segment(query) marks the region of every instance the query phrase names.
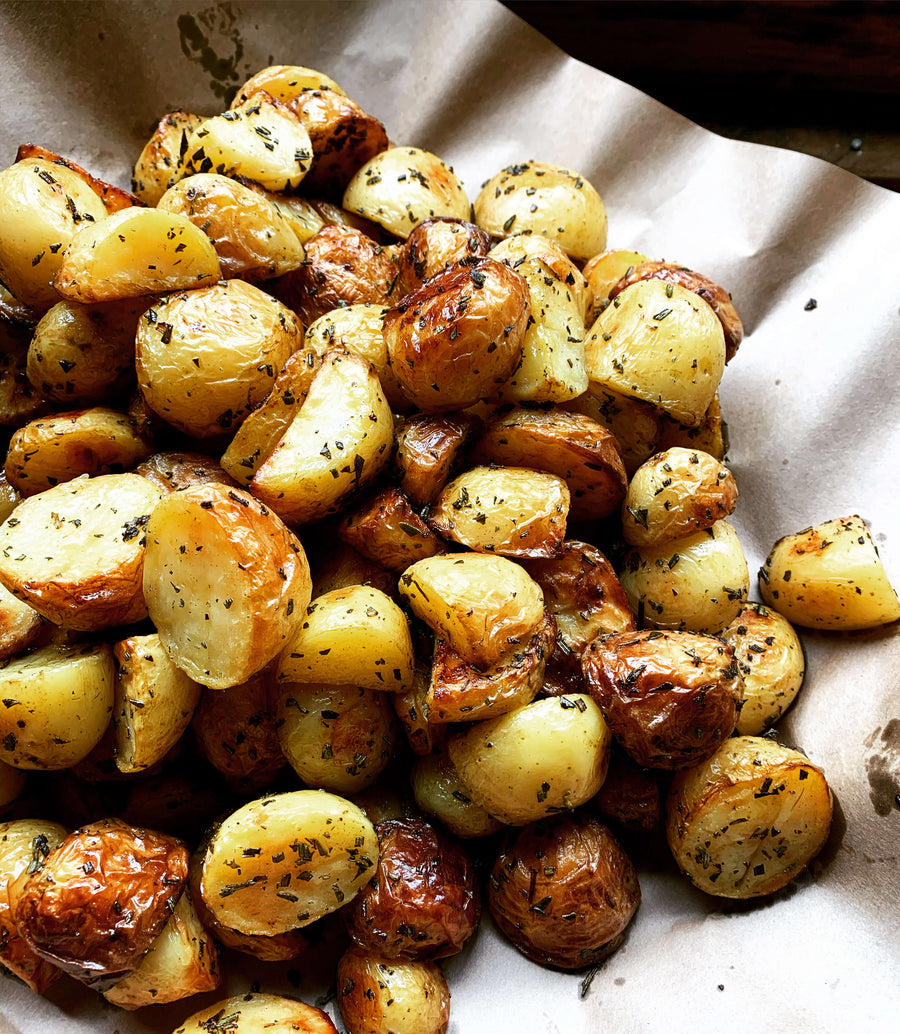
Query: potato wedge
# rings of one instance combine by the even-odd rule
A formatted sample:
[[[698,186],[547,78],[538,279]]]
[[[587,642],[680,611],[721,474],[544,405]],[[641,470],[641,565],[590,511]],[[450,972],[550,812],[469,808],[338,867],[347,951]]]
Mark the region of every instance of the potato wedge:
[[[411,686],[413,678],[413,646],[406,616],[392,600],[379,590],[368,586],[357,585],[343,589],[337,589],[315,599],[302,615],[294,633],[282,652],[279,667],[279,680],[291,682],[323,682],[331,685],[350,684],[380,691],[402,692]]]
[[[581,315],[581,323],[585,324],[591,314],[591,299],[585,275],[557,242],[541,235],[536,235],[525,231],[505,238],[490,249],[489,256],[518,270],[527,261],[538,260],[558,279],[564,282]]]
[[[194,288],[221,279],[221,268],[213,244],[205,234],[185,217],[153,209],[128,208],[96,223],[87,224],[75,234],[65,251],[54,281],[56,290],[63,298],[84,303],[101,302]]]
[[[131,184],[136,195],[148,205],[155,206],[166,191],[187,174],[184,162],[190,134],[204,122],[202,117],[183,111],[177,111],[165,115],[160,121],[150,139],[144,147],[133,169]]]
[[[311,582],[307,558],[300,542],[269,509],[243,491],[209,483],[167,495],[158,505],[147,523],[147,549],[143,583],[147,607],[170,659],[197,683],[214,688],[226,688],[246,681],[273,660],[297,627],[310,600]]]
[[[26,499],[0,528],[0,579],[8,589],[50,621],[77,630],[94,630],[136,621],[148,616],[142,590],[142,573],[144,558],[144,528],[162,493],[157,487],[137,474],[106,474],[91,478],[84,476]]]
[[[239,995],[219,1001],[190,1016],[173,1034],[203,1034],[215,1029],[214,1025],[228,1019],[228,1034],[258,1034],[260,1030],[290,1031],[296,1034],[338,1034],[337,1029],[326,1014],[322,1010],[299,1001],[274,995],[253,992]]]
[[[73,172],[87,184],[101,200],[107,213],[112,214],[125,208],[133,206],[143,207],[143,202],[136,196],[115,185],[102,180],[94,176],[84,168],[68,158],[35,144],[22,144],[17,149],[16,162],[28,162],[37,159],[48,161],[58,168],[63,167]]]

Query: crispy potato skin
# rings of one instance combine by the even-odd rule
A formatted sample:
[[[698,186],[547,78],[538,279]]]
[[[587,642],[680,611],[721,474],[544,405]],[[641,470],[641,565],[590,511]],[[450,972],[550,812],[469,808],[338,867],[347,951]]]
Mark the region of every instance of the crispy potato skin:
[[[153,454],[135,468],[134,472],[146,478],[159,487],[166,494],[199,485],[214,483],[221,484],[231,487],[238,487],[238,483],[226,473],[214,459],[202,453],[173,451]]]
[[[422,507],[433,502],[449,480],[472,429],[472,421],[464,415],[456,414],[414,415],[397,432],[395,466],[400,478],[400,487],[414,505]]]
[[[389,819],[375,827],[379,837],[379,859],[375,875],[345,911],[348,932],[356,944],[388,958],[437,959],[457,954],[476,930],[480,916],[480,898],[473,866],[461,847],[420,818]]]
[[[608,829],[596,820],[580,815],[563,815],[539,821],[507,835],[491,871],[487,906],[500,929],[521,953],[538,964],[564,969],[579,969],[600,963],[620,946],[626,929],[640,902],[640,886],[633,866]]]
[[[486,231],[472,223],[446,218],[432,218],[417,225],[400,249],[398,290],[401,297],[420,287],[422,283],[438,273],[455,266],[472,264],[480,258],[486,257],[491,247],[491,237]]]
[[[386,488],[376,494],[342,520],[339,531],[340,538],[366,557],[391,570],[401,572],[419,559],[445,552],[445,546],[415,511],[408,500],[398,488]]]
[[[225,1034],[257,1034],[262,1031],[283,1032],[291,1031],[295,1034],[338,1034],[337,1029],[326,1014],[322,1010],[299,1001],[270,994],[250,993],[224,999],[193,1014],[173,1034],[199,1034],[218,1030]],[[219,1025],[224,1019],[228,1020],[227,1027]]]
[[[437,412],[463,408],[495,395],[519,363],[530,313],[529,291],[525,281],[517,272],[487,257],[473,265],[440,272],[385,314],[384,333],[391,364],[407,396],[424,412]]]
[[[617,633],[594,640],[583,655],[584,672],[593,698],[598,702],[619,744],[639,765],[649,768],[678,769],[693,765],[710,756],[734,729],[744,686],[732,650],[723,640],[710,636],[679,632],[646,631]]]
[[[662,810],[659,785],[656,774],[651,770],[642,768],[618,747],[614,746],[610,759],[610,764],[604,784],[589,804],[603,816],[616,822],[628,829],[640,832],[646,832],[659,826],[662,816]]]
[[[134,967],[165,924],[186,884],[188,869],[188,850],[172,837],[131,826],[118,819],[105,819],[73,832],[28,879],[16,907],[15,918],[21,934],[35,952],[90,986],[103,989]]]

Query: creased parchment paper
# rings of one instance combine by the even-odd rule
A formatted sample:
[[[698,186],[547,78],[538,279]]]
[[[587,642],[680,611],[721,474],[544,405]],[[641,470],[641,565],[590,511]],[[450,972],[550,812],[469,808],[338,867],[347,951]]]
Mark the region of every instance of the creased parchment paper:
[[[386,125],[393,141],[427,147],[455,165],[473,199],[483,181],[502,166],[532,157],[573,167],[599,188],[609,211],[611,244],[686,263],[731,289],[749,335],[725,375],[720,400],[731,431],[730,463],[741,491],[735,522],[753,572],[778,536],[854,511],[869,521],[894,585],[900,584],[900,508],[894,475],[900,450],[900,198],[808,156],[718,138],[622,83],[569,58],[498,5],[490,2],[244,3],[6,3],[0,6],[0,161],[8,165],[21,141],[45,145],[126,186],[131,165],[160,115],[177,108],[215,114],[232,88],[269,62],[305,64],[327,72]],[[625,946],[598,972],[585,998],[579,997],[582,976],[542,971],[501,942],[487,921],[473,946],[444,966],[452,990],[452,1034],[520,1032],[831,1032],[896,1030],[900,1011],[900,909],[897,895],[900,773],[900,636],[896,628],[850,637],[806,636],[808,682],[779,732],[824,767],[837,800],[834,834],[812,872],[770,901],[735,905],[706,898],[678,876],[663,852],[638,862],[644,899]],[[0,980],[0,1032],[170,1032],[211,996],[125,1014],[64,980],[42,1001],[9,977]],[[305,960],[291,967],[265,967],[237,955],[229,990],[244,991],[252,981],[314,1001],[334,979]]]

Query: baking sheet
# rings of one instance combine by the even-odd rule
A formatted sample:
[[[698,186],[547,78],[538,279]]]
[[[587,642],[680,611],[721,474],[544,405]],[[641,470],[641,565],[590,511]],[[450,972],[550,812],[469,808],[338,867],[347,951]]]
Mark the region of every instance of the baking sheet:
[[[891,476],[900,447],[900,377],[895,349],[900,323],[900,198],[813,158],[714,136],[624,84],[570,59],[496,3],[459,0],[439,3],[5,3],[0,6],[0,162],[8,165],[21,141],[43,144],[126,186],[131,165],[160,115],[177,107],[214,114],[234,87],[269,62],[305,64],[327,72],[386,125],[393,141],[427,147],[453,164],[473,199],[481,183],[501,167],[530,157],[570,165],[596,185],[609,210],[611,244],[686,263],[731,289],[748,336],[722,382],[722,407],[731,431],[730,463],[742,492],[734,520],[753,571],[779,535],[856,511],[869,521],[894,585],[900,584],[900,509]],[[580,975],[552,973],[531,965],[484,927],[474,945],[444,966],[453,993],[450,1032],[531,1032],[757,1030],[816,1032],[895,1029],[900,1007],[900,914],[896,902],[900,768],[900,636],[894,628],[846,637],[807,634],[808,682],[780,731],[825,768],[838,802],[834,834],[812,871],[773,899],[749,904],[722,903],[694,891],[658,857],[639,864],[644,899],[625,947],[597,974],[583,999]],[[168,1032],[213,995],[125,1015],[67,982],[41,1001],[11,979],[0,979],[0,1034],[64,1031]],[[304,963],[270,969],[239,956],[232,987],[243,991],[254,981],[314,1000],[329,980]]]

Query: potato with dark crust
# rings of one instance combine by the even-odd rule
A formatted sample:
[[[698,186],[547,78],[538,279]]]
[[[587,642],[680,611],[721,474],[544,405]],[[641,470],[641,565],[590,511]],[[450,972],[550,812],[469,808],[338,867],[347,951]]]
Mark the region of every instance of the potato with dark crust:
[[[662,813],[659,785],[655,771],[640,767],[619,747],[614,744],[607,776],[601,789],[588,804],[606,818],[614,821],[628,829],[643,832],[654,829],[660,824]]]
[[[143,476],[158,486],[165,494],[202,484],[217,483],[236,488],[239,484],[226,473],[213,458],[201,453],[189,452],[163,452],[153,454],[135,468],[134,472]]]
[[[341,539],[365,556],[386,568],[400,572],[418,560],[446,552],[444,544],[429,528],[399,489],[390,487],[381,490],[347,515],[340,523],[339,532]]]
[[[461,265],[471,265],[479,259],[487,256],[491,246],[491,238],[484,230],[472,223],[448,218],[432,218],[420,223],[411,233],[399,250],[399,268],[398,291],[401,297],[412,292],[433,276],[449,268]]]
[[[349,934],[356,944],[388,958],[437,959],[457,954],[476,930],[480,916],[480,897],[473,865],[460,845],[422,819],[409,818],[383,821],[375,827],[379,838],[379,859],[373,879],[357,896],[344,912]]]
[[[601,636],[589,645],[582,659],[591,694],[600,706],[619,744],[641,767],[671,769],[686,768],[710,756],[734,730],[744,686],[731,647],[718,637],[681,632],[641,631]]]
[[[348,226],[327,225],[306,242],[306,263],[278,280],[273,289],[277,296],[299,316],[304,325],[308,325],[338,307],[368,303],[384,306],[400,296],[394,291],[397,271],[392,252],[360,231]]]
[[[15,920],[23,938],[36,953],[88,985],[102,991],[136,966],[166,923],[187,883],[188,853],[184,845],[173,837],[131,826],[119,819],[104,819],[72,832],[28,878],[16,905]]]
[[[634,867],[609,830],[595,819],[573,813],[542,820],[507,835],[491,871],[488,894],[488,908],[497,925],[523,955],[540,965],[575,970],[598,964],[621,946],[626,930],[640,902],[641,892]]]
[[[425,413],[464,408],[497,393],[521,360],[523,342],[531,311],[527,285],[519,273],[487,257],[474,265],[440,272],[388,312],[384,320],[384,332],[391,364],[406,394]]]
[[[395,468],[400,478],[400,487],[414,505],[421,507],[433,502],[449,480],[473,428],[473,420],[462,414],[423,414],[412,417],[399,428],[396,438]]]

